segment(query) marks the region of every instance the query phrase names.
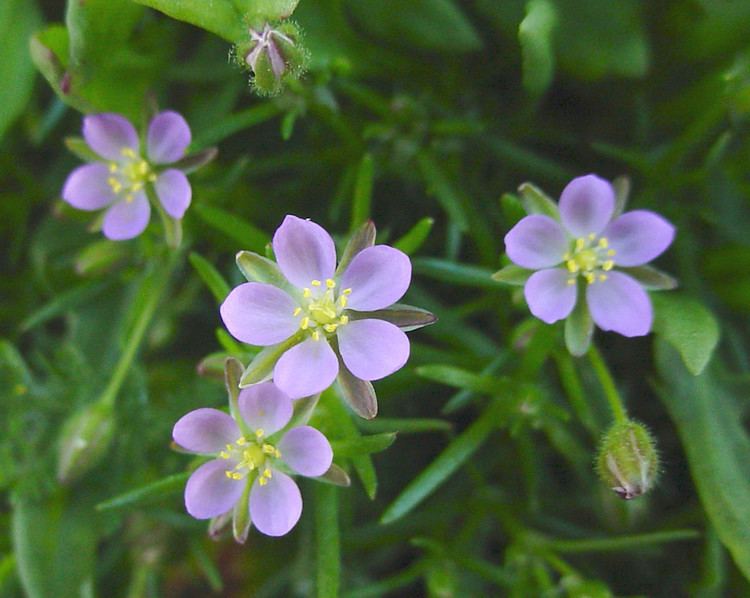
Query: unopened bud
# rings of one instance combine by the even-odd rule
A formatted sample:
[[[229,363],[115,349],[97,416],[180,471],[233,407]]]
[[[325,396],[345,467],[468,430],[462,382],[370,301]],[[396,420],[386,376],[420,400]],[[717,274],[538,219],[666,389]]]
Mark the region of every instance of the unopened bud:
[[[105,455],[111,443],[114,431],[114,418],[112,407],[101,403],[96,403],[81,410],[75,414],[64,424],[60,438],[57,469],[57,477],[60,482],[66,484],[73,482],[94,467]]]
[[[658,455],[653,438],[643,424],[632,421],[614,424],[605,435],[601,443],[596,465],[597,471],[601,479],[621,498],[628,500],[646,493],[655,483],[659,467]]]
[[[242,57],[247,66],[252,70],[254,87],[261,93],[270,95],[278,93],[281,89],[283,80],[290,77],[297,77],[304,71],[307,61],[307,53],[300,41],[300,32],[295,24],[286,21],[274,26],[266,22],[260,29],[249,28],[249,43],[237,45],[238,56]]]

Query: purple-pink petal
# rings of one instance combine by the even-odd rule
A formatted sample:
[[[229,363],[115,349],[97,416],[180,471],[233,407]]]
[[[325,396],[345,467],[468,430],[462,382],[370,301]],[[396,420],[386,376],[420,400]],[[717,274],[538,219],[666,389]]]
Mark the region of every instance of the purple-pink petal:
[[[282,536],[289,532],[296,524],[301,516],[302,508],[302,498],[298,487],[292,478],[281,472],[274,470],[272,476],[262,487],[257,479],[253,484],[250,495],[249,504],[250,515],[253,525],[262,533],[269,536]]]
[[[382,309],[391,305],[400,299],[406,292],[410,284],[412,269],[408,256],[399,250],[385,245],[377,245],[362,250],[354,257],[342,277],[340,283],[341,289],[351,289],[351,293],[348,297],[348,307],[355,310],[365,311]]]
[[[505,237],[506,254],[516,265],[530,269],[548,268],[558,264],[562,261],[562,257],[568,249],[569,243],[565,233],[560,224],[548,216],[540,215],[530,215],[522,219],[509,231]]]
[[[615,193],[609,182],[595,175],[591,174],[573,179],[564,189],[559,202],[560,215],[564,226],[574,237],[585,237],[591,233],[598,234],[603,230],[613,215],[615,204]]]
[[[274,370],[274,383],[292,399],[298,399],[321,392],[330,386],[335,379],[338,372],[338,360],[326,339],[315,340],[311,337],[285,352],[276,363]]]
[[[83,135],[88,145],[99,155],[108,160],[118,161],[123,159],[122,149],[129,148],[138,154],[139,146],[139,140],[137,132],[131,123],[121,115],[112,113],[103,113],[85,116],[83,123]]]
[[[282,429],[291,419],[293,412],[292,400],[272,382],[265,382],[245,388],[240,391],[238,401],[240,413],[243,419],[252,431],[262,430],[265,436],[269,436]]]
[[[654,259],[667,249],[674,239],[675,230],[674,226],[658,214],[644,210],[636,210],[624,214],[614,220],[607,226],[602,235],[608,239],[610,247],[616,252],[613,258],[616,264],[620,266],[637,266],[645,264]]]
[[[339,351],[346,366],[352,374],[358,378],[370,381],[382,378],[400,369],[407,361],[410,351],[409,341],[405,333],[396,326],[388,322],[377,319],[364,319],[352,321],[345,325],[338,328]]]
[[[265,346],[280,342],[290,337],[300,326],[293,314],[297,305],[290,296],[280,289],[271,285],[260,283],[243,283],[232,290],[220,307],[220,313],[225,326],[234,337],[243,342],[256,345]]]
[[[328,470],[332,462],[333,454],[331,446],[326,437],[318,430],[309,426],[300,426],[292,429],[285,434],[277,446],[281,454],[281,459],[292,469],[299,474],[310,477],[320,476]]]
[[[155,187],[157,195],[161,204],[169,215],[176,219],[181,219],[191,202],[192,191],[186,175],[182,171],[175,169],[168,169],[161,173],[155,182]]]
[[[179,113],[172,111],[163,111],[155,116],[150,122],[147,137],[147,149],[149,158],[153,163],[160,164],[172,163],[182,158],[191,141],[191,131],[186,121]]]
[[[227,477],[225,472],[235,466],[232,460],[216,459],[208,462],[199,467],[189,478],[185,490],[185,503],[188,513],[197,519],[209,519],[225,513],[231,509],[240,498],[246,484],[245,480],[235,480]]]
[[[310,287],[311,281],[316,280],[323,281],[333,276],[336,264],[336,255],[334,243],[330,236],[324,229],[314,222],[302,219],[292,215],[287,215],[279,228],[275,232],[272,243],[278,265],[285,277],[294,285],[300,288]]]
[[[122,199],[114,203],[106,212],[103,223],[103,235],[112,240],[126,240],[138,236],[146,227],[149,221],[151,208],[144,192],[142,191],[133,194],[133,200]]]
[[[604,330],[610,330],[628,337],[642,336],[648,334],[651,329],[653,318],[653,312],[650,300],[644,289],[633,279],[629,276],[620,272],[610,271],[605,281],[598,281],[588,286],[586,296],[590,313],[597,326]]]
[[[62,193],[62,198],[75,208],[83,210],[96,210],[104,207],[119,199],[107,181],[111,175],[106,164],[102,163],[92,163],[80,166],[71,172],[64,185]]]
[[[205,454],[218,453],[228,444],[232,444],[240,437],[241,433],[236,423],[227,413],[211,408],[202,408],[190,412],[178,420],[173,429],[173,438],[176,444],[185,449],[192,452]]]
[[[565,318],[570,314],[575,305],[577,296],[577,284],[568,284],[569,273],[562,269],[554,268],[537,271],[527,280],[524,289],[524,294],[530,310],[534,316],[549,324]]]

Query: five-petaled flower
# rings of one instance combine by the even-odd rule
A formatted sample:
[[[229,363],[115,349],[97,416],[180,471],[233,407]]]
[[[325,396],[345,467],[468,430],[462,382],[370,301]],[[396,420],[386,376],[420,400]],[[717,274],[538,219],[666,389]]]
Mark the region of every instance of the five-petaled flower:
[[[302,512],[302,499],[298,486],[284,470],[310,477],[321,476],[331,467],[333,453],[329,442],[321,432],[309,426],[298,426],[279,434],[290,421],[293,411],[292,400],[270,381],[241,390],[238,399],[238,413],[235,419],[222,411],[210,408],[197,409],[183,416],[174,426],[173,437],[176,444],[190,452],[216,457],[197,468],[188,479],[185,491],[185,503],[188,513],[198,519],[209,519],[227,514],[237,508],[248,508],[251,522],[261,532],[270,536],[280,536],[289,532],[296,524]]]
[[[120,114],[106,113],[85,116],[83,124],[83,135],[89,147],[101,160],[78,167],[67,177],[61,197],[75,208],[91,211],[106,208],[102,229],[105,236],[113,241],[130,239],[142,233],[149,221],[151,208],[146,191],[147,185],[153,185],[159,202],[166,213],[173,219],[180,220],[191,203],[191,187],[185,174],[181,169],[164,167],[181,159],[191,141],[191,133],[188,125],[181,115],[173,111],[162,111],[151,120],[146,137],[144,158],[138,133],[132,124]]]
[[[410,350],[409,341],[400,327],[369,312],[390,307],[405,294],[411,279],[411,262],[403,252],[385,245],[369,246],[356,253],[342,273],[336,274],[336,252],[333,240],[325,230],[313,222],[289,215],[275,233],[272,243],[277,262],[284,279],[278,286],[257,282],[244,283],[232,290],[220,308],[222,318],[230,333],[240,341],[264,347],[287,341],[292,346],[281,355],[273,369],[273,381],[294,400],[321,392],[334,382],[341,367],[345,368],[358,379],[369,381],[380,379],[400,369],[407,361]]]
[[[586,303],[594,322],[602,329],[614,331],[628,337],[643,336],[651,330],[653,316],[651,302],[646,292],[635,279],[616,268],[641,266],[659,256],[672,242],[675,231],[673,226],[661,216],[647,210],[636,210],[614,217],[616,204],[615,193],[610,183],[592,174],[573,179],[563,190],[559,203],[560,222],[549,216],[536,214],[525,217],[512,228],[505,237],[506,253],[516,265],[535,271],[525,283],[524,294],[532,314],[547,323],[552,323],[567,317],[576,305],[579,291],[578,279],[585,281]]]

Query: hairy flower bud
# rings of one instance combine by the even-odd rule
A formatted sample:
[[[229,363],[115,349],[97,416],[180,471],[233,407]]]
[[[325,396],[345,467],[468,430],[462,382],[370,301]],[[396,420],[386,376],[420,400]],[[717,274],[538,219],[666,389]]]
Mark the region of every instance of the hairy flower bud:
[[[287,21],[274,26],[266,22],[262,28],[249,28],[249,42],[238,44],[237,51],[238,55],[253,72],[253,85],[260,93],[272,95],[277,93],[281,90],[283,79],[290,77],[298,77],[305,69],[308,56],[300,41],[300,31],[296,25]]]
[[[59,448],[57,468],[57,477],[60,482],[66,484],[76,480],[95,466],[105,455],[111,443],[114,430],[114,418],[111,406],[100,403],[95,403],[79,411],[67,420],[62,429]]]
[[[646,493],[654,484],[658,474],[659,462],[654,440],[646,428],[641,424],[631,420],[613,425],[602,440],[596,464],[598,475],[621,498],[628,500]]]

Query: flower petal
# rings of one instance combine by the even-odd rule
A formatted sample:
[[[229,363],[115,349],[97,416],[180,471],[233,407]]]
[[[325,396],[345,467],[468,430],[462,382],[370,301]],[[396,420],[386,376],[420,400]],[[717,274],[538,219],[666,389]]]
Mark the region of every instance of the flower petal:
[[[403,331],[391,323],[376,319],[363,319],[350,322],[338,328],[339,349],[343,360],[348,369],[357,377],[364,380],[376,380],[384,377],[400,369],[406,362],[409,356],[410,348],[409,340]]]
[[[524,287],[524,294],[532,314],[546,323],[551,324],[568,316],[575,305],[577,296],[577,284],[568,284],[569,273],[562,269],[555,268],[538,271],[531,275]]]
[[[300,426],[292,429],[285,434],[277,446],[282,455],[281,459],[296,472],[302,475],[311,477],[320,476],[328,470],[332,462],[333,452],[330,444],[326,437],[318,430],[309,426]]]
[[[151,208],[144,192],[134,193],[133,199],[129,201],[123,199],[113,204],[106,212],[103,224],[103,232],[106,237],[112,240],[126,240],[138,236],[146,227],[149,221]]]
[[[412,270],[410,261],[407,255],[397,249],[383,245],[378,245],[367,248],[356,254],[341,278],[341,289],[347,289],[351,287],[352,291],[348,298],[348,306],[353,309],[363,311],[377,310],[390,306],[400,299],[406,292],[410,284]]]
[[[560,263],[564,254],[568,249],[569,244],[563,229],[554,219],[543,215],[530,215],[519,221],[507,234],[504,240],[508,257],[516,264],[524,268],[535,269],[548,268]]]
[[[181,447],[191,452],[208,454],[221,452],[227,444],[233,444],[241,435],[239,428],[231,416],[219,410],[210,408],[202,408],[189,412],[177,421],[173,429],[173,440]]]
[[[299,399],[310,396],[323,391],[333,383],[339,371],[339,363],[333,350],[326,340],[316,340],[309,338],[290,349],[279,358],[273,371],[273,379],[277,386],[293,399]]]
[[[163,111],[155,116],[150,122],[147,137],[147,149],[149,158],[153,163],[160,164],[172,163],[183,157],[187,148],[191,141],[191,131],[186,121],[179,113],[172,111]]]
[[[329,234],[317,224],[308,220],[304,220],[288,214],[274,235],[272,243],[277,262],[283,274],[294,285],[301,288],[309,287],[312,280],[318,280],[323,281],[333,276],[336,264],[336,255],[334,243]]]
[[[302,501],[301,494],[297,485],[292,478],[281,472],[274,470],[272,476],[263,487],[256,479],[251,489],[249,505],[251,519],[256,528],[262,533],[271,536],[282,536],[289,532],[296,524],[301,516],[302,508]]]
[[[272,345],[288,338],[299,328],[299,322],[292,314],[297,306],[293,299],[283,291],[269,284],[257,283],[243,283],[232,290],[220,307],[220,313],[225,326],[234,337],[243,342],[263,346]]]
[[[182,171],[175,169],[168,169],[159,175],[155,183],[155,188],[160,202],[168,214],[174,218],[181,219],[191,202],[192,191],[186,175]]]
[[[108,160],[118,161],[123,158],[122,149],[129,148],[138,153],[139,149],[139,140],[137,132],[131,123],[121,115],[112,113],[103,113],[85,116],[83,123],[83,135],[88,145],[99,155]]]
[[[197,519],[209,519],[227,512],[231,509],[240,498],[246,483],[245,479],[235,480],[226,476],[227,467],[231,468],[232,461],[216,459],[208,462],[199,467],[189,478],[185,490],[185,503],[188,513]]]
[[[651,328],[653,320],[653,312],[651,302],[645,290],[633,279],[627,275],[620,272],[613,271],[608,273],[608,278],[604,281],[598,281],[588,286],[586,295],[589,308],[592,317],[597,326],[604,330],[610,330],[628,337],[642,336],[648,334]]]
[[[83,210],[96,210],[104,207],[119,199],[107,181],[110,175],[107,165],[103,163],[91,163],[79,167],[72,171],[65,182],[62,192],[62,198],[75,208]]]
[[[309,337],[308,339],[286,351],[277,362],[274,371],[274,381],[279,388],[287,394],[290,398],[295,399],[313,395],[326,389],[333,383],[338,372],[338,361],[335,354],[326,340],[315,340]]]
[[[591,233],[598,234],[603,230],[611,218],[615,208],[615,193],[609,182],[595,175],[591,174],[573,179],[562,192],[559,204],[561,219],[564,225],[571,234],[576,237],[585,237]]]
[[[262,430],[265,436],[271,435],[284,427],[291,419],[293,412],[292,400],[272,382],[265,382],[248,387],[241,390],[238,399],[239,409],[243,419],[253,431]]]
[[[624,214],[613,221],[608,225],[602,234],[609,242],[610,247],[616,252],[613,258],[616,264],[622,266],[637,266],[645,264],[655,258],[668,248],[674,238],[675,230],[674,226],[658,214],[644,210],[636,210]]]

